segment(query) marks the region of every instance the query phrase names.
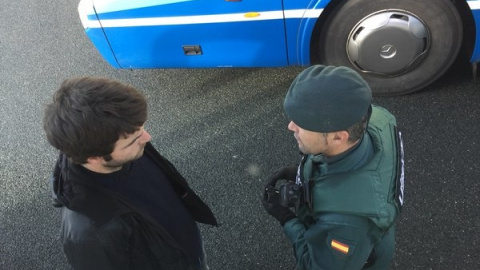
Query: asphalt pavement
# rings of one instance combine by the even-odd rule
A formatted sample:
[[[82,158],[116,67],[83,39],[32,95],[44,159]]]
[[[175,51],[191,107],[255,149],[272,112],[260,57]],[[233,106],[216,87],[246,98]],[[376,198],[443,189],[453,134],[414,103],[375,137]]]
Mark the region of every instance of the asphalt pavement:
[[[287,128],[288,121],[282,110],[283,97],[290,83],[302,68],[203,69],[147,70],[115,70],[104,61],[86,37],[76,12],[77,1],[29,0],[1,1],[0,13],[0,269],[70,269],[63,254],[59,241],[60,211],[50,205],[48,180],[57,153],[45,140],[41,124],[44,105],[50,101],[52,94],[64,79],[74,76],[96,76],[112,78],[135,86],[147,96],[149,104],[149,120],[146,126],[153,138],[152,143],[174,163],[214,211],[221,225],[217,227],[202,226],[209,264],[212,270],[264,270],[293,269],[294,262],[293,253],[277,222],[265,213],[259,201],[263,182],[276,168],[297,163],[299,159],[295,140]],[[480,204],[479,126],[480,114],[480,82],[472,82],[467,63],[461,63],[422,92],[405,96],[373,99],[375,103],[385,107],[395,114],[404,138],[406,161],[405,207],[397,223],[397,247],[392,269],[480,269],[480,216],[477,208]]]

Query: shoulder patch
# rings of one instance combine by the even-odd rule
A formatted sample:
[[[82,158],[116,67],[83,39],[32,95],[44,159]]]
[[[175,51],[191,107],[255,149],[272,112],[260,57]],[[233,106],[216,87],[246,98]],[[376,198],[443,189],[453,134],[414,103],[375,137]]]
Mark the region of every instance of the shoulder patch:
[[[331,240],[331,245],[332,249],[336,250],[346,255],[349,253],[350,247],[350,246],[339,241],[334,239]]]

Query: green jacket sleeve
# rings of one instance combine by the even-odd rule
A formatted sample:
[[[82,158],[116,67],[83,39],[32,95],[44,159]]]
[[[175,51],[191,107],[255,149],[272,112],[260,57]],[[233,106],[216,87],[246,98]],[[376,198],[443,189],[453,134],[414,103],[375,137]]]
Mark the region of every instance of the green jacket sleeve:
[[[357,269],[362,269],[379,238],[379,230],[368,218],[350,215],[327,213],[314,215],[315,222],[307,228],[298,217],[287,222],[284,227],[284,232],[293,245],[294,251],[297,261],[296,269],[298,270]]]

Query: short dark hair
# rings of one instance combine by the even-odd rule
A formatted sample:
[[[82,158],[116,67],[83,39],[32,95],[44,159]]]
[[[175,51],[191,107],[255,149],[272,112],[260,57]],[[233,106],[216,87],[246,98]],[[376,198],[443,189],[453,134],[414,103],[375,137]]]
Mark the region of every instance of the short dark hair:
[[[87,163],[87,157],[106,156],[112,153],[116,142],[119,138],[135,132],[147,121],[147,103],[145,97],[133,87],[116,81],[104,78],[82,77],[80,78],[71,78],[64,81],[54,95],[52,103],[46,106],[43,121],[43,126],[48,142],[53,146],[64,153],[76,163],[81,164]]]
[[[365,132],[367,127],[368,121],[371,113],[367,113],[361,120],[354,124],[346,130],[348,132],[349,136],[348,141],[351,142],[355,142],[360,139],[361,139]]]

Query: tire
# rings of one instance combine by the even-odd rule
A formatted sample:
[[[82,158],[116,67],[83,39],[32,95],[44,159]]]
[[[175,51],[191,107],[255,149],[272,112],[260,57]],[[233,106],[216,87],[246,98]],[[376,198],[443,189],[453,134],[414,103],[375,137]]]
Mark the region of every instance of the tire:
[[[372,88],[373,96],[392,96],[410,93],[422,89],[433,82],[447,71],[456,58],[462,43],[463,34],[462,21],[454,5],[448,0],[432,0],[428,1],[414,0],[344,0],[331,10],[320,28],[320,34],[315,39],[313,52],[318,52],[318,60],[324,65],[347,66],[359,72]]]

